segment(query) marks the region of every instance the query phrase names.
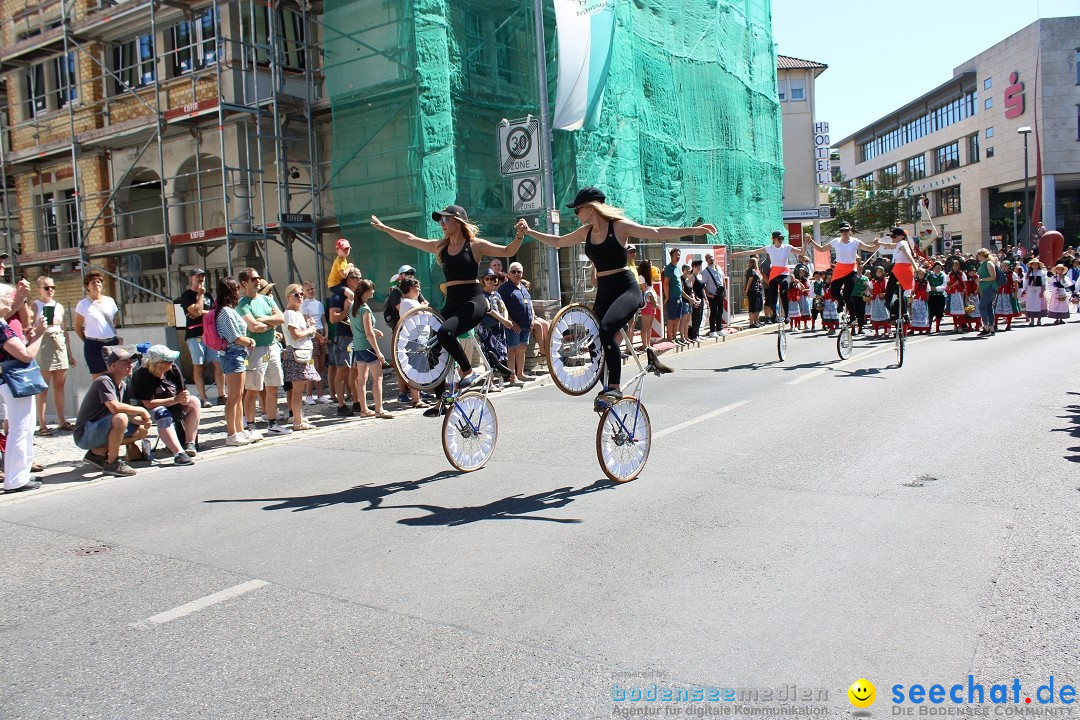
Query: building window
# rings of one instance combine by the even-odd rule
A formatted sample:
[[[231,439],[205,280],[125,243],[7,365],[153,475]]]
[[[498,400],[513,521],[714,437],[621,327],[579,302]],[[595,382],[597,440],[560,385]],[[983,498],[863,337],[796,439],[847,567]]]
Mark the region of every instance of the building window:
[[[909,181],[915,181],[926,177],[925,155],[920,155],[910,158],[906,162],[906,173]]]
[[[69,52],[66,57],[62,56],[53,60],[54,71],[57,79],[55,96],[57,108],[62,108],[77,101],[77,84],[75,72],[75,52]]]
[[[907,121],[897,128],[866,142],[859,144],[860,162],[865,162],[873,158],[975,115],[977,107],[977,92],[969,91],[962,97],[934,108],[927,113]]]
[[[954,186],[943,189],[939,193],[939,214],[944,215],[956,214],[961,212],[960,191],[960,186]]]
[[[26,100],[26,118],[32,118],[47,111],[47,100],[48,90],[46,82],[46,63],[38,63],[26,69],[24,76],[24,96]]]
[[[257,12],[255,25],[254,42],[255,63],[269,64],[269,57],[267,49],[271,41],[269,28],[272,17],[274,28],[272,40],[276,48],[283,67],[294,70],[303,70],[306,64],[305,39],[303,17],[296,11],[289,9],[272,10],[262,6]]]
[[[25,118],[29,119],[45,113],[60,109],[77,100],[77,88],[75,72],[75,52],[70,53],[34,64],[26,68],[23,75],[23,88],[25,100]]]
[[[994,157],[994,146],[990,146],[986,148],[986,156],[988,159]]]
[[[941,173],[959,167],[959,141],[936,149],[935,154],[935,173]]]
[[[968,137],[968,163],[971,164],[978,163],[980,159],[979,142],[979,133],[975,133]]]
[[[856,187],[868,191],[873,191],[875,186],[873,172],[856,179]]]
[[[787,91],[788,85],[787,78],[783,77],[778,79],[777,87],[778,89],[778,97],[780,102],[787,102]]]
[[[40,196],[38,236],[38,251],[53,251],[77,247],[78,239],[78,225],[74,190],[70,189],[52,193],[46,193]]]
[[[989,97],[984,100],[984,109],[988,110],[992,108],[993,104],[993,97]]]
[[[805,81],[802,79],[790,79],[789,83],[790,97],[790,101],[794,102],[799,101],[805,101]]]
[[[992,86],[992,78],[986,78],[984,81],[984,90],[989,90]]]
[[[1080,49],[1076,49],[1076,84],[1080,85]]]
[[[986,129],[986,138],[988,139],[994,137],[994,128],[991,126]]]
[[[211,8],[192,21],[183,21],[171,29],[168,34],[172,46],[171,55],[172,76],[178,76],[211,65],[216,62],[218,50],[215,40],[218,33],[213,9]]]
[[[114,93],[119,94],[125,91],[146,86],[154,82],[156,75],[156,59],[153,35],[148,33],[113,46]]]

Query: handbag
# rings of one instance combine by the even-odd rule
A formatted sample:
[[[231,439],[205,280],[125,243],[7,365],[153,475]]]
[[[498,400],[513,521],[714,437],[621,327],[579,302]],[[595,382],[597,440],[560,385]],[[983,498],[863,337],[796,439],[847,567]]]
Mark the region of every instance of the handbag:
[[[293,356],[295,361],[300,364],[309,364],[312,360],[312,354],[313,352],[311,348],[293,348]]]
[[[31,360],[28,364],[18,360],[12,359],[0,363],[0,370],[3,380],[7,385],[13,396],[19,398],[34,396],[42,392],[48,388],[36,360]]]

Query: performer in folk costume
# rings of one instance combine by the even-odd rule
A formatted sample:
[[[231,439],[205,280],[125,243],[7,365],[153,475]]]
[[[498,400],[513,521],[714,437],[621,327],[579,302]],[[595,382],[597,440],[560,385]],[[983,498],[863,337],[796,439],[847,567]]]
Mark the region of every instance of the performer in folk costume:
[[[865,274],[860,261],[856,260],[856,276],[853,282],[853,287],[851,297],[850,317],[858,325],[855,334],[862,334],[864,326],[867,320],[867,303],[871,296],[869,277]],[[837,302],[839,312],[839,301],[834,295],[833,299]]]
[[[811,319],[811,303],[810,294],[811,284],[808,270],[804,266],[801,269],[797,268],[797,275],[802,287],[799,296],[800,324],[805,330]]]
[[[839,316],[837,302],[832,296],[831,289],[831,274],[826,272],[824,283],[824,287],[822,299],[822,320],[823,328],[828,331],[828,335],[833,335],[839,327]]]
[[[946,305],[946,297],[947,277],[940,262],[934,262],[931,271],[926,277],[929,287],[928,297],[927,301],[929,321],[935,325],[935,330],[939,332]]]
[[[787,292],[787,311],[790,328],[795,329],[802,321],[802,315],[800,299],[805,286],[795,275],[792,274]]]
[[[824,291],[825,289],[823,280],[824,274],[820,271],[816,271],[813,277],[813,281],[810,286],[811,308],[811,331],[816,330],[816,324],[818,316],[821,315]]]
[[[1010,278],[1013,282],[1013,291],[1011,297],[1014,318],[1023,316],[1023,311],[1020,298],[1024,282],[1024,271],[1022,266],[1018,263],[1010,274]]]
[[[982,330],[982,320],[978,309],[979,299],[979,282],[977,269],[968,270],[964,293],[965,310],[969,326],[976,330]]]
[[[1049,280],[1049,296],[1048,317],[1055,320],[1054,325],[1061,325],[1070,317],[1069,299],[1074,287],[1067,276],[1068,268],[1063,264],[1059,263],[1052,268],[1052,274]]]
[[[881,330],[885,329],[887,335],[890,324],[890,316],[885,303],[885,298],[887,283],[883,267],[877,266],[874,272],[874,276],[870,283],[871,300],[870,305],[871,324],[876,338]]]
[[[1021,297],[1024,302],[1024,313],[1028,321],[1028,325],[1036,324],[1041,325],[1041,321],[1047,314],[1047,307],[1045,293],[1047,282],[1046,272],[1041,261],[1033,259],[1028,263],[1028,272],[1024,282],[1023,291]]]
[[[954,333],[969,332],[965,307],[965,293],[966,279],[960,267],[959,261],[953,260],[946,284],[946,291],[948,299],[948,313],[952,319]]]
[[[928,304],[929,293],[931,289],[925,270],[920,268],[916,270],[914,285],[912,292],[910,313],[911,321],[910,334],[920,333],[925,334],[930,334],[930,320]]]
[[[998,289],[994,307],[995,329],[1000,321],[1005,321],[1005,330],[1011,330],[1011,321],[1017,314],[1015,303],[1016,285],[1010,261],[1003,261],[1001,265],[1006,277],[1006,282]]]

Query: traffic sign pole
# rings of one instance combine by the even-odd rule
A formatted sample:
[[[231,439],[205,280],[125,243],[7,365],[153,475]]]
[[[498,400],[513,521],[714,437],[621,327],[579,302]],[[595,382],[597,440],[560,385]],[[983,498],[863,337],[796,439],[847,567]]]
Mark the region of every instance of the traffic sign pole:
[[[544,31],[544,7],[543,0],[534,0],[535,30],[537,54],[537,72],[539,84],[539,104],[540,142],[543,190],[543,207],[550,210],[556,208],[552,169],[551,144],[546,55],[546,47]],[[558,249],[546,246],[546,264],[545,283],[542,289],[547,299],[556,299],[561,301],[561,288]],[[558,214],[549,213],[547,231],[552,234],[559,235]]]

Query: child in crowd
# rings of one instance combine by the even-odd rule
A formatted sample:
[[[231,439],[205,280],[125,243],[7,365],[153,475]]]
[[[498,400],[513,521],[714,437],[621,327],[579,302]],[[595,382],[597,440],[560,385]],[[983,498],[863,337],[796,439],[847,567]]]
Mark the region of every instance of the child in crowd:
[[[920,268],[916,270],[914,287],[911,294],[910,311],[911,324],[909,334],[930,334],[930,321],[928,301],[931,288],[924,269]]]
[[[1005,320],[1005,330],[1011,330],[1011,321],[1018,313],[1018,304],[1015,297],[1016,293],[1016,281],[1011,265],[1007,260],[1001,263],[1007,281],[998,289],[994,305],[995,330],[1000,321]]]
[[[801,305],[800,300],[805,287],[802,282],[792,275],[789,280],[789,285],[787,295],[787,311],[790,329],[794,330],[802,321]]]
[[[966,320],[968,326],[977,331],[982,329],[982,322],[980,313],[978,308],[979,302],[979,281],[977,268],[973,268],[968,270],[964,288],[964,297]]]
[[[824,273],[816,270],[813,276],[813,281],[810,285],[811,309],[811,331],[815,331],[818,316],[821,315],[825,288],[823,280]]]
[[[874,276],[870,283],[871,300],[870,305],[871,324],[875,337],[879,337],[880,330],[884,330],[887,337],[891,321],[885,302],[885,298],[887,283],[883,266],[877,266],[874,271]]]
[[[341,288],[350,300],[354,297],[352,291],[345,286],[344,280],[348,272],[355,268],[349,258],[351,247],[349,241],[345,238],[339,238],[335,246],[336,256],[333,262],[327,279],[328,295],[332,294]]]
[[[1068,269],[1064,264],[1058,263],[1052,269],[1052,273],[1048,283],[1050,296],[1047,316],[1054,320],[1054,325],[1062,325],[1070,316],[1069,298],[1073,289],[1073,285],[1066,275]]]
[[[823,283],[823,291],[821,301],[821,312],[823,329],[827,330],[829,335],[833,335],[839,327],[839,317],[837,304],[831,293],[832,272],[829,271],[825,273]]]
[[[970,331],[967,325],[967,313],[965,309],[965,298],[964,298],[966,282],[958,262],[954,261],[947,280],[946,289],[948,300],[948,313],[952,319],[954,333],[962,333]]]
[[[1021,296],[1024,301],[1024,309],[1029,325],[1035,324],[1040,325],[1042,320],[1047,314],[1047,308],[1045,296],[1046,280],[1046,274],[1043,264],[1038,259],[1034,259],[1029,262],[1027,275]]]

